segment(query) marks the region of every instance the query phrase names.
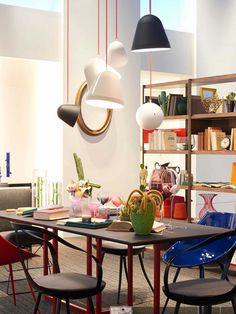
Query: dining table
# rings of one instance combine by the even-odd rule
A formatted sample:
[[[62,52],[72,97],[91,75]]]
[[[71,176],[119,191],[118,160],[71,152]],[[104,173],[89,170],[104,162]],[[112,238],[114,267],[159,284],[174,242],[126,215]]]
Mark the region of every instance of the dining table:
[[[138,235],[133,232],[123,232],[109,231],[105,228],[94,229],[68,226],[57,224],[57,221],[53,221],[37,220],[32,217],[26,217],[4,211],[0,211],[0,219],[4,219],[10,221],[39,226],[51,230],[56,234],[60,231],[62,231],[82,236],[86,238],[86,249],[89,254],[92,254],[92,241],[96,241],[96,256],[100,262],[102,259],[102,241],[106,240],[118,243],[126,244],[128,247],[128,270],[127,293],[127,305],[133,307],[133,247],[141,245],[146,246],[153,245],[153,280],[154,284],[153,305],[153,314],[160,314],[160,290],[161,292],[160,281],[161,276],[160,267],[161,259],[160,246],[167,243],[172,243],[176,241],[183,240],[205,237],[209,237],[218,234],[223,233],[228,231],[228,229],[201,225],[193,223],[189,223],[180,221],[172,221],[173,227],[171,230],[167,229],[158,233],[152,233],[148,235]],[[110,313],[110,310],[102,308],[102,293],[96,295],[96,314]],[[47,274],[48,251],[44,248],[43,250],[44,270],[44,274]],[[92,275],[92,260],[88,254],[86,270],[88,275]],[[89,313],[88,305],[84,308],[78,307],[81,313]],[[53,244],[60,258],[60,250],[58,253],[58,245],[55,240]]]

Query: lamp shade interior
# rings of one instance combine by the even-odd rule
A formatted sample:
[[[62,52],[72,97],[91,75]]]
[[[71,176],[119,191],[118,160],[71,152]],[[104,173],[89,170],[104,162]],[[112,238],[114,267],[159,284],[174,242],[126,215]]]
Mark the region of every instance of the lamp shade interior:
[[[86,102],[89,105],[97,107],[112,109],[119,109],[123,108],[124,104],[122,95],[121,82],[119,76],[115,73],[111,71],[107,70],[99,74],[98,78],[94,82],[87,95]]]
[[[165,50],[170,48],[170,44],[166,34],[164,28],[160,19],[154,15],[150,14],[143,16],[139,21],[137,25],[135,34],[131,50],[134,51],[146,51]]]
[[[57,113],[58,117],[67,124],[72,127],[74,126],[77,120],[79,112],[79,107],[75,105],[62,105],[58,108]]]

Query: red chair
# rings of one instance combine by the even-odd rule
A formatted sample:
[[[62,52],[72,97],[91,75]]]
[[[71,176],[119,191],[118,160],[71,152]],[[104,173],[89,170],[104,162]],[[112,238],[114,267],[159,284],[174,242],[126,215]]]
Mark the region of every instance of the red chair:
[[[16,295],[15,290],[13,273],[12,264],[15,263],[20,262],[18,248],[13,244],[0,235],[0,246],[1,250],[0,259],[0,266],[8,265],[9,267],[10,278],[14,303],[15,306],[16,304]],[[22,249],[22,255],[24,259],[28,259],[36,256],[36,255],[32,253]],[[31,287],[30,288],[30,289],[34,299],[35,301],[35,296],[33,291]]]

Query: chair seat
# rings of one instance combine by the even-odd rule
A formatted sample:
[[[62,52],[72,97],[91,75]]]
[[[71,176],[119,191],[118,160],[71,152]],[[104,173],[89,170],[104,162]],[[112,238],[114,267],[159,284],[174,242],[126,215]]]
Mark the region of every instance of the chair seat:
[[[42,245],[42,241],[41,240],[30,235],[22,231],[18,231],[18,235],[19,243],[21,243],[25,245],[26,247],[34,245]],[[16,237],[15,232],[15,231],[14,231],[7,233],[5,236],[6,239],[12,243],[16,245],[17,245]],[[33,234],[39,237],[42,237],[42,233],[40,232],[32,231],[32,235]]]
[[[128,254],[128,246],[125,244],[117,243],[110,241],[103,241],[102,244],[102,249],[103,253],[111,254],[121,256],[127,256]],[[141,253],[145,248],[145,246],[134,246],[133,249],[133,255],[137,255]],[[93,244],[93,247],[96,248],[96,244]]]
[[[195,280],[191,280],[178,282],[169,284],[169,297],[173,300],[178,301],[176,302],[192,305],[199,305],[197,306],[205,305],[218,304],[232,300],[232,295],[230,293],[234,287],[232,283],[225,280],[213,279],[197,279]],[[166,295],[165,290],[163,286],[163,290]],[[230,296],[227,298],[227,294]]]
[[[42,293],[62,299],[76,299],[85,298],[89,296],[94,295],[100,292],[104,289],[105,285],[105,281],[102,281],[101,288],[98,292],[97,287],[97,279],[91,276],[86,275],[77,273],[59,273],[57,274],[53,274],[34,279],[36,283],[39,287]]]

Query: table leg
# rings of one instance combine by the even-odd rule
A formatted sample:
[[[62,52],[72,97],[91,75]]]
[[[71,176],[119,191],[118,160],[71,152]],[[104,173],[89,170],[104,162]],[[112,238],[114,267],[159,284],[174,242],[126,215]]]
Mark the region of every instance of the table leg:
[[[56,253],[56,257],[58,261],[58,242],[55,238],[54,240],[53,238],[52,243]],[[56,236],[58,233],[57,229],[53,229],[53,232]],[[56,271],[54,267],[53,268],[53,273],[55,273],[55,271]]]
[[[132,245],[129,244],[128,247],[128,306],[133,306],[133,249]]]
[[[92,275],[92,260],[91,256],[92,252],[92,237],[87,236],[86,241],[87,239],[86,245],[86,249],[88,254],[87,255],[87,275]],[[88,313],[90,313],[90,310],[89,303],[87,300],[87,303],[86,308]]]
[[[154,314],[159,314],[160,312],[160,245],[158,244],[154,244],[154,283]]]
[[[103,261],[102,260],[102,240],[100,239],[96,239],[96,256],[99,262]],[[100,293],[96,295],[96,314],[101,314],[102,312],[102,294]]]
[[[43,244],[43,273],[44,275],[48,275],[48,252],[47,245],[45,244]],[[47,236],[45,235],[43,235],[44,239],[47,240]]]

